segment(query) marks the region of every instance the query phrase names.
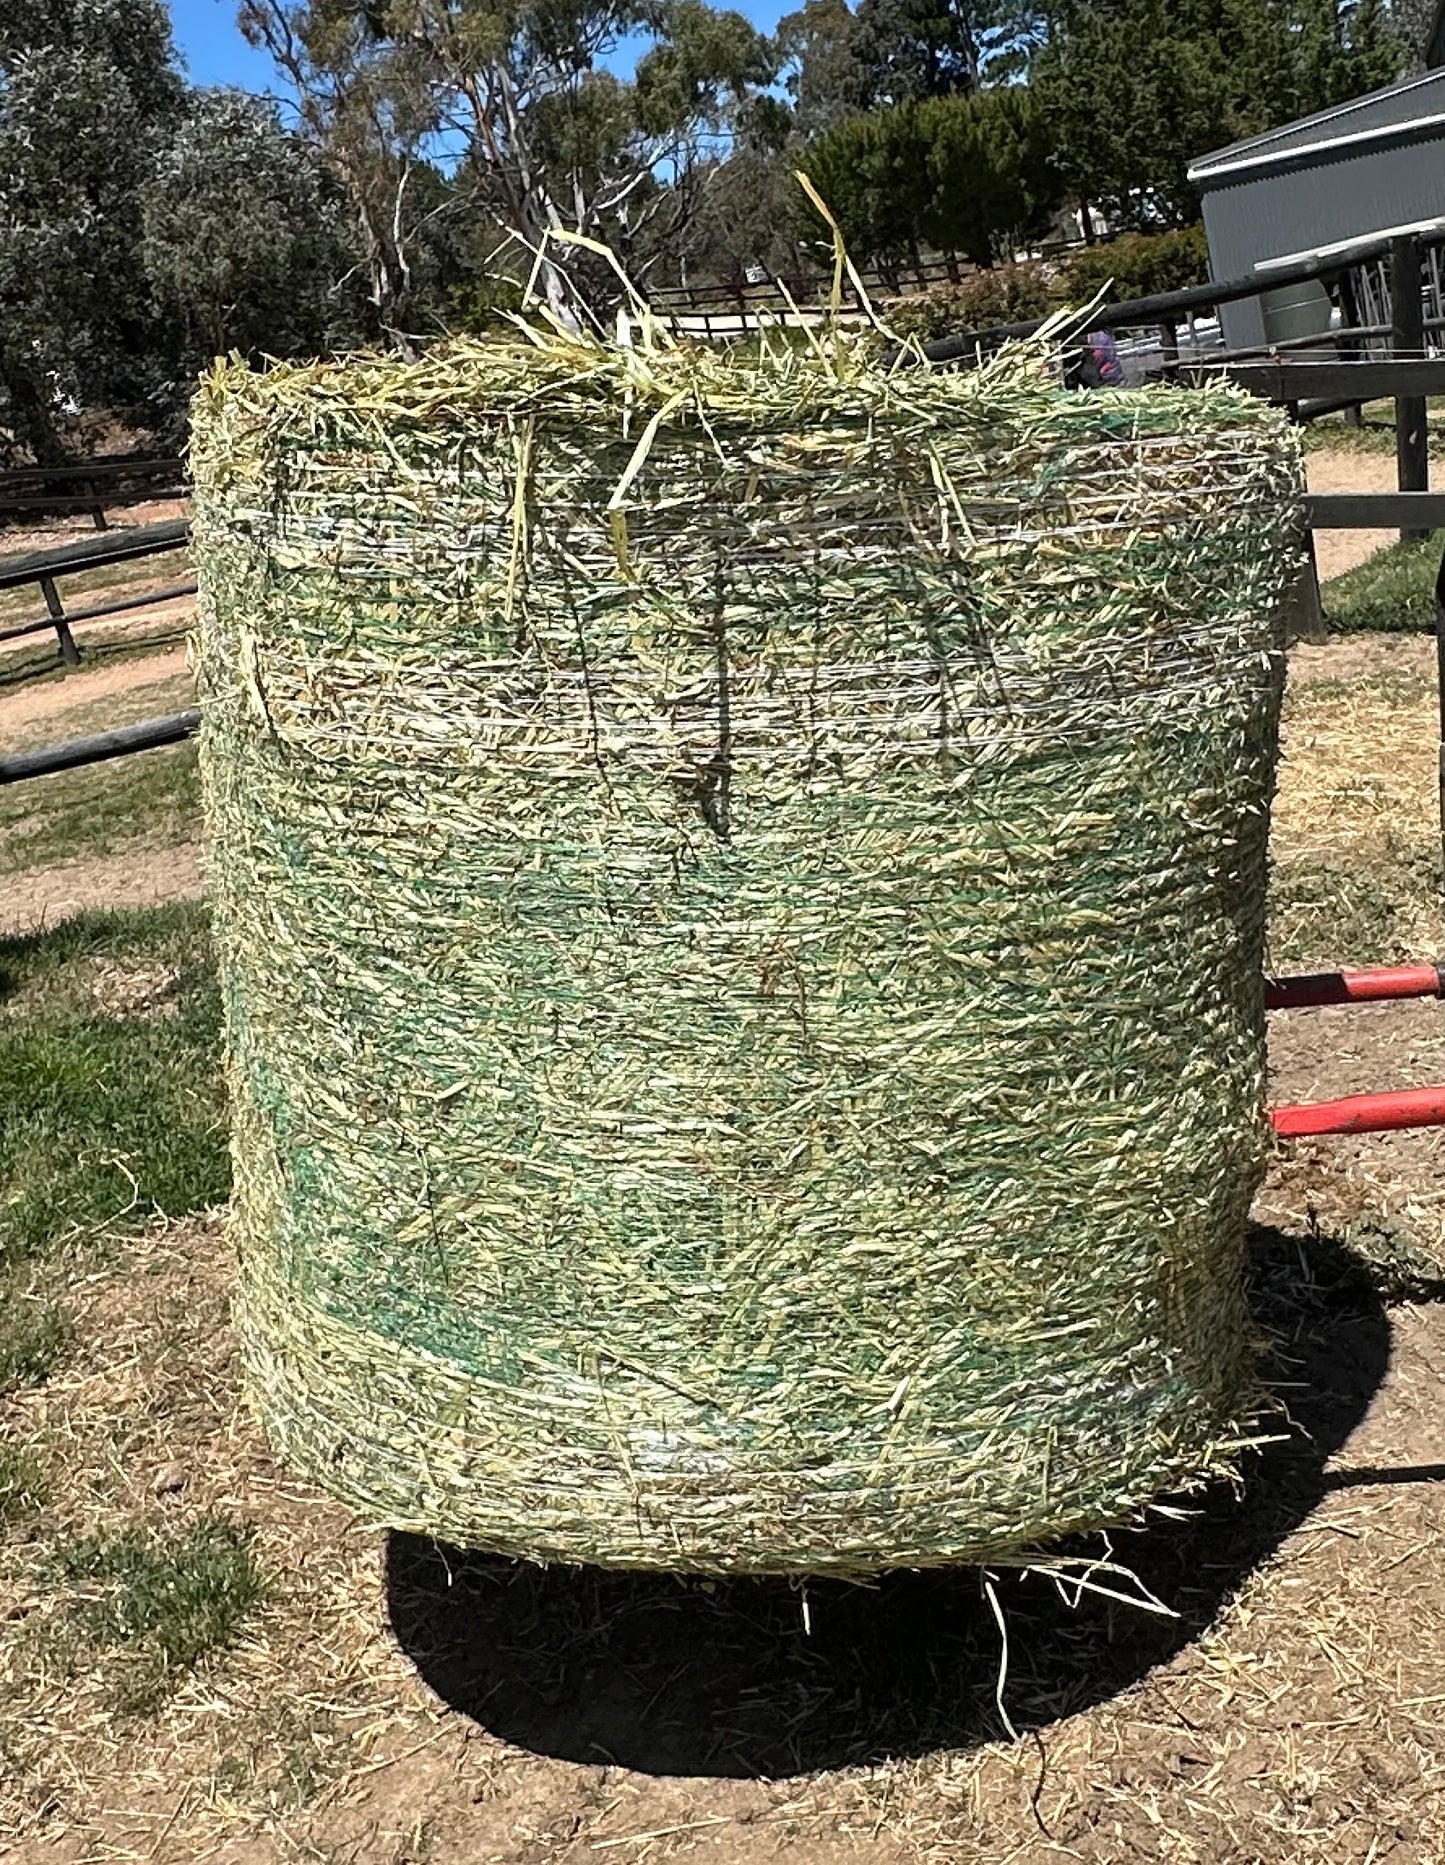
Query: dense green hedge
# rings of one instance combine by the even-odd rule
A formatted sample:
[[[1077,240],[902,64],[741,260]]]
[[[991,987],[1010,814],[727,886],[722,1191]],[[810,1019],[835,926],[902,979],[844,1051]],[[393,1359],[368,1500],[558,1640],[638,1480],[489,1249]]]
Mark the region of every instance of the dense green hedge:
[[[1017,264],[976,271],[958,284],[943,284],[886,308],[887,323],[901,335],[913,335],[924,341],[961,332],[1044,316],[1056,304],[1052,283],[1041,265]]]
[[[1104,291],[1114,302],[1182,290],[1208,281],[1210,274],[1207,241],[1202,223],[1156,234],[1125,234],[1107,243],[1072,253],[1059,269],[1066,300],[1080,303]]]
[[[1179,290],[1209,279],[1207,243],[1202,225],[1150,235],[1127,234],[1056,261],[1029,261],[977,271],[958,284],[942,285],[888,308],[888,321],[899,332],[925,340],[1042,316],[1054,308],[1083,304],[1102,294],[1115,301]]]
[[[808,144],[801,163],[840,227],[854,261],[865,263],[907,256],[924,244],[960,253],[983,267],[1041,238],[1064,198],[1044,118],[1028,86],[1006,86],[992,90],[929,98],[847,118]],[[796,199],[799,229],[807,239],[831,238],[831,228],[799,189]]]

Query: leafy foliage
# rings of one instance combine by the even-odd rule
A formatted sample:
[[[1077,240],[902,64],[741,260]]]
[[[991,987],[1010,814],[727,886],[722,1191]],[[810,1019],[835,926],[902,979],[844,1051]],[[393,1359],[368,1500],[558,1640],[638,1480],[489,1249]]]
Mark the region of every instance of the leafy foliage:
[[[797,194],[790,159],[773,151],[745,147],[714,168],[706,177],[688,238],[689,270],[710,275],[739,291],[745,285],[747,263],[761,263],[770,273],[802,273],[811,267],[800,248]]]
[[[921,129],[927,145],[928,198],[918,223],[925,238],[942,249],[962,252],[979,263],[987,263],[1045,232],[1062,198],[1044,119],[1027,87],[982,92],[975,97],[938,99],[920,109]]]
[[[859,111],[964,94],[1023,76],[1032,50],[1044,33],[1044,14],[1028,0],[860,0],[855,13],[841,0],[805,0],[803,7],[781,20],[777,42],[800,136],[810,136]]]
[[[868,101],[866,74],[857,53],[858,19],[845,0],[805,0],[802,7],[781,19],[774,41],[782,78],[792,106],[792,131],[799,139],[807,139],[833,127],[841,120],[865,108]]]
[[[956,95],[1023,76],[1031,50],[1047,31],[1047,12],[1030,0],[859,0],[854,55],[865,99],[875,105]]]
[[[526,274],[536,261],[537,283],[559,316],[571,318],[579,299],[605,309],[618,294],[615,274],[586,250],[553,238],[566,232],[608,242],[643,276],[660,256],[678,253],[715,151],[770,84],[777,66],[771,45],[740,13],[716,9],[699,0],[519,0],[503,9],[490,0],[302,0],[242,0],[241,23],[254,42],[268,46],[302,99],[303,121],[348,191],[367,256],[372,300],[384,327],[399,328],[412,311],[415,227],[406,210],[408,182],[430,140],[442,135],[463,146],[451,203],[456,214],[491,232],[476,254],[479,269]],[[630,82],[607,70],[605,60],[629,34],[645,41]]]
[[[1116,301],[1185,288],[1208,277],[1208,251],[1202,225],[1152,235],[1132,234],[1071,254],[1058,262],[1028,261],[975,272],[958,284],[941,285],[889,307],[889,323],[902,334],[916,335],[923,341],[1042,317],[1055,308],[1081,305],[1103,292]]]
[[[1388,82],[1400,67],[1401,51],[1377,0],[1126,0],[1063,0],[1051,37],[1034,62],[1031,77],[1046,113],[1061,175],[1073,198],[1099,206],[1119,224],[1141,228],[1188,224],[1198,215],[1198,196],[1186,177],[1189,162],[1209,150],[1344,100]]]
[[[163,314],[180,322],[190,365],[231,349],[288,353],[320,347],[355,328],[355,311],[335,289],[350,266],[333,188],[312,147],[283,128],[274,103],[236,90],[214,89],[192,93],[186,115],[142,190],[144,267]]]
[[[0,451],[57,460],[70,413],[112,405],[159,428],[178,425],[197,366],[218,349],[298,355],[380,336],[405,349],[446,328],[482,329],[512,305],[530,273],[559,317],[609,316],[621,290],[612,267],[568,234],[609,245],[639,282],[709,274],[740,286],[750,263],[789,273],[824,232],[790,179],[806,166],[841,220],[856,257],[888,266],[929,244],[989,266],[1036,242],[1066,198],[1131,229],[1181,228],[1198,214],[1185,169],[1200,152],[1385,82],[1418,50],[1426,20],[1412,0],[964,0],[805,0],[765,39],[740,12],[694,0],[239,0],[242,28],[273,55],[297,104],[294,130],[269,102],[232,91],[189,91],[175,67],[163,0],[9,0],[0,20]],[[1118,246],[1068,275],[1067,296],[1089,297],[1112,268],[1116,293],[1156,290],[1196,275],[1188,250],[1132,258]],[[981,286],[920,313],[934,320],[973,314]],[[637,49],[630,79],[615,54]],[[1018,303],[1022,286],[992,292]]]
[[[1136,299],[1182,290],[1205,282],[1210,278],[1208,243],[1202,223],[1151,234],[1128,233],[1106,243],[1071,253],[1058,269],[1062,302],[1080,304],[1105,291],[1114,300]]]
[[[1388,14],[1391,27],[1405,49],[1409,71],[1423,71],[1426,67],[1426,55],[1435,21],[1439,13],[1438,0],[1390,0]]]
[[[924,241],[987,264],[1043,230],[1061,200],[1043,120],[1028,90],[1021,88],[942,98],[848,119],[811,143],[804,158],[808,171],[839,221],[855,257],[866,260],[906,251]]]
[[[978,87],[981,62],[979,9],[967,0],[859,0],[854,58],[863,71],[865,94],[871,104],[896,104],[951,95]]]
[[[168,376],[164,333],[156,330],[140,253],[140,187],[157,152],[180,119],[184,91],[172,63],[168,15],[160,0],[7,0],[0,12],[0,379],[6,404],[0,415],[37,458],[58,458],[62,451],[57,426],[62,401],[146,400]]]
[[[1037,264],[1023,263],[976,271],[957,284],[941,285],[888,307],[887,322],[900,336],[915,336],[925,342],[948,335],[1043,317],[1055,305],[1054,287],[1046,270]]]

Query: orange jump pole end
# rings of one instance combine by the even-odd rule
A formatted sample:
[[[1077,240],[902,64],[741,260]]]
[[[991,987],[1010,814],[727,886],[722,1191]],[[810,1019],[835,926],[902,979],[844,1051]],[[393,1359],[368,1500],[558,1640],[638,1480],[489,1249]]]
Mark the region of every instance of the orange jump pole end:
[[[1276,1133],[1282,1137],[1389,1131],[1445,1124],[1445,1085],[1417,1089],[1357,1095],[1332,1102],[1286,1106],[1272,1110],[1270,1119]]]

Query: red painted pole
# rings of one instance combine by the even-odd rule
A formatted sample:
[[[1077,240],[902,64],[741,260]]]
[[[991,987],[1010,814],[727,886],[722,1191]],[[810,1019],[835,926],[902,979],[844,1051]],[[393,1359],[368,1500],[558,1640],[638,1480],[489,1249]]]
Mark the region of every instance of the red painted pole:
[[[1272,1010],[1360,1002],[1445,996],[1445,982],[1440,969],[1427,963],[1406,966],[1355,971],[1341,971],[1266,980],[1266,1007]]]
[[[1425,1088],[1359,1095],[1327,1103],[1286,1106],[1272,1110],[1270,1118],[1276,1133],[1282,1137],[1386,1131],[1445,1124],[1445,1085]]]

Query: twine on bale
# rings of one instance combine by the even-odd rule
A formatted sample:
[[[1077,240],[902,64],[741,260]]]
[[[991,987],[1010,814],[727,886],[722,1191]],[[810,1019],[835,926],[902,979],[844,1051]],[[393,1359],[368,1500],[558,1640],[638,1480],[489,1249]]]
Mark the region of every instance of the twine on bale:
[[[1299,447],[1277,413],[1226,388],[1074,396],[1056,390],[1038,348],[963,375],[885,365],[871,336],[721,354],[672,342],[646,320],[631,347],[539,329],[422,358],[215,370],[195,410],[202,759],[231,1054],[243,1343],[252,1394],[282,1452],[374,1521],[527,1557],[694,1570],[820,1573],[994,1559],[1131,1516],[1156,1496],[1229,1468],[1256,1403],[1242,1276],[1243,1227],[1262,1152],[1262,900],[1280,674],[1279,603],[1298,562]]]

